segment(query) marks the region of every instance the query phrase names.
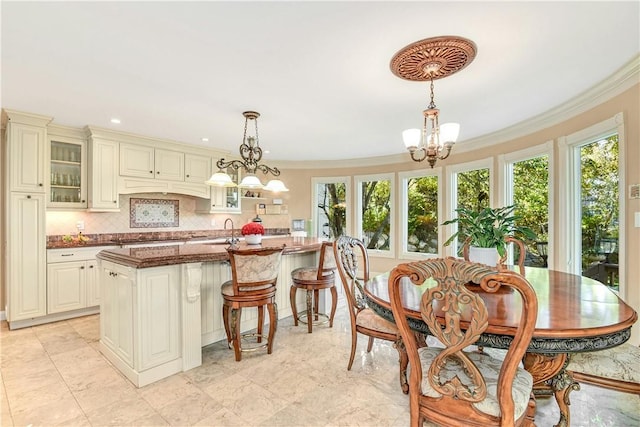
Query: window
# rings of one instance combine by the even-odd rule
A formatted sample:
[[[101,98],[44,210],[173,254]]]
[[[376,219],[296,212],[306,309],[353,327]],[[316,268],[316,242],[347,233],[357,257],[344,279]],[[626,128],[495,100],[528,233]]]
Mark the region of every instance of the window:
[[[395,224],[393,216],[393,196],[394,178],[393,174],[379,174],[381,175],[355,176],[357,192],[357,212],[356,223],[359,236],[364,242],[368,250],[382,256],[393,256],[393,237],[391,224]]]
[[[449,186],[448,190],[449,198],[449,207],[447,210],[448,216],[442,220],[447,220],[456,217],[455,209],[459,207],[463,207],[476,210],[492,206],[490,187],[491,189],[492,158],[461,164],[451,166],[447,168],[449,179]],[[458,255],[464,242],[454,242],[449,247],[446,254],[453,255]],[[457,224],[452,224],[447,227],[445,239],[457,231]]]
[[[560,182],[559,202],[563,205],[561,211],[565,213],[558,228],[563,231],[558,244],[564,249],[558,252],[558,269],[595,278],[619,291],[622,298],[626,297],[624,257],[617,258],[619,253],[624,253],[626,244],[624,234],[619,232],[619,224],[623,224],[625,220],[624,174],[620,169],[619,159],[623,158],[625,150],[623,113],[619,113],[613,117],[576,133],[560,138],[560,161],[564,168],[564,174]]]
[[[312,178],[313,197],[312,200],[312,220],[315,225],[314,232],[316,236],[328,238],[333,240],[340,236],[349,234],[348,220],[351,214],[351,208],[348,201],[351,197],[350,177],[323,177],[321,178]]]
[[[619,286],[618,271],[619,203],[618,135],[614,134],[580,147],[580,177],[581,187],[580,194],[581,216],[581,248],[582,274],[596,279],[608,285],[617,290]]]
[[[439,188],[441,179],[439,170],[425,170],[421,171],[404,172],[399,175],[401,183],[400,187],[401,213],[401,239],[400,252],[404,258],[422,258],[426,255],[438,255],[441,244],[440,209],[440,193]]]
[[[544,267],[548,266],[549,254],[553,253],[552,241],[549,241],[549,235],[553,235],[553,224],[550,224],[550,212],[552,212],[550,192],[551,175],[553,170],[552,158],[553,150],[553,142],[547,143],[504,155],[499,156],[501,174],[499,187],[505,196],[499,197],[502,205],[516,204],[516,213],[522,217],[519,224],[528,227],[537,234],[536,242],[524,242],[527,247],[527,256],[525,260],[525,265]],[[509,253],[510,257],[507,262],[511,263],[518,254]]]

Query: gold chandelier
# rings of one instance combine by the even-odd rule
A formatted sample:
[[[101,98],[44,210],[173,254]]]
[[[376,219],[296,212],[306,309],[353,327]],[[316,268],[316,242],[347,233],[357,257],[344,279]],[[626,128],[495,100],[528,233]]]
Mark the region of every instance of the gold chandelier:
[[[408,129],[403,132],[403,139],[413,161],[421,162],[426,159],[432,169],[438,159],[443,160],[448,157],[459,133],[460,125],[456,123],[439,124],[439,110],[434,103],[434,80],[443,78],[463,69],[476,57],[476,45],[471,40],[454,36],[442,36],[417,41],[405,47],[396,53],[390,63],[391,70],[397,77],[412,81],[430,81],[430,103],[423,112],[424,120],[422,129]]]
[[[243,113],[245,121],[243,141],[239,148],[239,152],[242,160],[233,160],[227,161],[223,158],[217,161],[216,166],[220,169],[210,177],[206,184],[215,186],[226,187],[236,187],[254,189],[263,189],[274,192],[289,191],[283,182],[278,179],[271,179],[265,187],[256,175],[256,171],[261,171],[265,174],[270,173],[275,176],[279,176],[280,172],[278,168],[272,167],[259,163],[262,158],[263,152],[259,144],[257,118],[261,115],[257,112],[253,111],[247,111]],[[242,181],[238,184],[234,183],[230,176],[223,170],[230,167],[236,170],[241,168],[245,171]],[[247,136],[247,132],[249,121],[253,122],[255,131],[253,136]]]

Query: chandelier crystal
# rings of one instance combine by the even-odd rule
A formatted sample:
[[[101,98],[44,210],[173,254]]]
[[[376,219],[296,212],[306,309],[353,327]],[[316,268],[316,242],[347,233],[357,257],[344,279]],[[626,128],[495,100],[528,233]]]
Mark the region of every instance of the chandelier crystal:
[[[242,160],[233,160],[227,161],[223,158],[217,161],[216,166],[220,169],[204,182],[209,185],[225,187],[231,187],[236,185],[228,174],[224,170],[229,167],[231,167],[236,170],[242,168],[244,172],[242,181],[237,186],[241,188],[258,189],[264,189],[274,191],[289,191],[281,180],[276,180],[282,185],[275,187],[265,187],[256,175],[257,170],[266,174],[270,173],[275,176],[279,176],[280,172],[278,168],[274,168],[259,163],[262,158],[263,152],[259,144],[257,118],[261,115],[257,112],[253,111],[247,111],[243,113],[245,121],[243,141],[239,148],[239,152]],[[247,132],[249,121],[253,122],[255,131],[253,136],[247,136]],[[278,188],[274,190],[272,188]]]
[[[432,169],[438,159],[443,160],[449,156],[451,150],[459,135],[460,125],[456,123],[439,124],[439,117],[440,111],[436,106],[434,99],[434,80],[446,77],[464,68],[476,57],[476,45],[471,41],[463,38],[451,36],[443,36],[418,41],[407,46],[394,55],[390,65],[392,72],[397,76],[406,80],[415,81],[430,81],[430,103],[423,112],[424,120],[422,129],[408,129],[403,132],[403,141],[413,161],[420,162],[427,160]]]

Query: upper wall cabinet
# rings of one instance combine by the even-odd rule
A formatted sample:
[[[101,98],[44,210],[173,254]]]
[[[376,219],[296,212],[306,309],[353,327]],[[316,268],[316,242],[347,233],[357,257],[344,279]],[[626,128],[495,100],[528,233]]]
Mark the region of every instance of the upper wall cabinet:
[[[23,191],[35,193],[45,193],[46,173],[46,126],[52,119],[47,117],[9,111],[5,110],[7,154],[7,158],[9,174],[9,191]]]
[[[184,181],[184,153],[176,151],[157,149],[152,147],[130,144],[120,143],[120,176],[127,176],[145,178],[152,178],[173,181]]]
[[[199,184],[203,184],[211,175],[211,158],[205,156],[186,153],[184,158],[185,160],[185,181]]]
[[[49,187],[50,195],[47,208],[82,209],[87,208],[87,174],[86,167],[87,163],[86,140],[53,134],[50,130],[49,138]]]
[[[90,211],[119,211],[118,184],[118,176],[119,146],[118,142],[103,139],[98,137],[92,136],[90,140],[89,149],[89,180],[88,207]]]

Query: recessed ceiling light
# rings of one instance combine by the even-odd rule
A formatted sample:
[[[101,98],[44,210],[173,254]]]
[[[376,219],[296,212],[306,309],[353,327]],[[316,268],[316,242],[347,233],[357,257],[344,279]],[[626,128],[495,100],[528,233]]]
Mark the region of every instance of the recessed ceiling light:
[[[269,150],[265,150],[264,149],[263,154],[270,154],[270,151]]]
[[[113,118],[109,121],[114,124],[119,124],[121,123],[120,119],[116,118]]]
[[[200,139],[202,140],[200,141],[204,142],[208,142],[209,140],[209,138],[204,137]]]

